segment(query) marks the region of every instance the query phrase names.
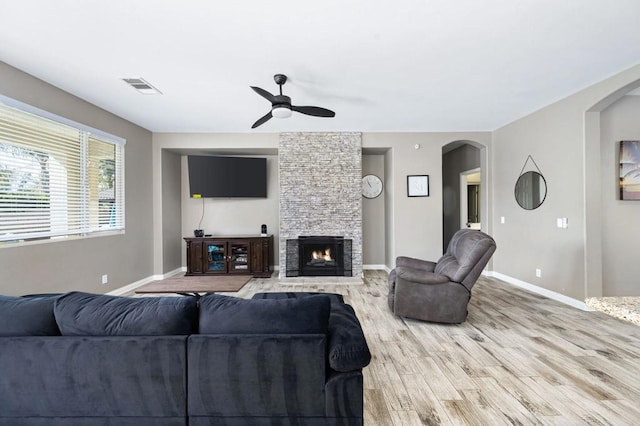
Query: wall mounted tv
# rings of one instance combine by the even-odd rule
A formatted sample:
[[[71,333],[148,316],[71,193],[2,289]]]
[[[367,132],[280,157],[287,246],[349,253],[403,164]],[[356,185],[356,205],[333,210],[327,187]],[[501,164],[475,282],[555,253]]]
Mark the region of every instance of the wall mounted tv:
[[[267,177],[266,158],[207,156],[188,156],[188,165],[190,194],[191,198],[214,197],[226,198],[230,197],[267,198]]]

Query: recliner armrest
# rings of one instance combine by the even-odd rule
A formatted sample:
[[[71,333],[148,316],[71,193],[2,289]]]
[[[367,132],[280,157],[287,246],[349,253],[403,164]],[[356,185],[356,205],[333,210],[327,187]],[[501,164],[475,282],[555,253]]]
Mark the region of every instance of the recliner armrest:
[[[426,272],[433,272],[437,263],[429,261],[420,259],[403,256],[396,257],[396,267],[406,267]]]
[[[451,281],[447,276],[431,272],[427,272],[411,268],[403,267],[397,267],[396,270],[397,277],[407,281],[423,284],[441,284],[446,283]]]

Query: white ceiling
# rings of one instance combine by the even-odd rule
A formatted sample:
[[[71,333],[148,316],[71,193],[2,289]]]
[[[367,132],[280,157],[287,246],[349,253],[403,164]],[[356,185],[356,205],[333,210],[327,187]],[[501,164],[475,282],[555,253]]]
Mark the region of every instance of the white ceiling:
[[[632,66],[640,63],[640,0],[328,0],[316,1],[284,0],[271,1],[155,0],[3,0],[0,9],[0,60],[7,63],[154,132],[405,131],[463,131],[492,130]],[[295,113],[288,120],[273,119],[254,131],[250,124],[269,111],[269,103],[248,88],[254,84],[276,94],[273,74],[284,73],[290,78],[283,90],[295,105],[315,105],[335,110],[336,118],[314,118]],[[140,76],[162,91],[163,95],[140,95],[120,79]]]

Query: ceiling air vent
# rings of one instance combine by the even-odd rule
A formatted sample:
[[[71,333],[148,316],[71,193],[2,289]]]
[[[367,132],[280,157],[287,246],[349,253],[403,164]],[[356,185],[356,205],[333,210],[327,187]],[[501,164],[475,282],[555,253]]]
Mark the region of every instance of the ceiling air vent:
[[[124,83],[125,82],[135,89],[140,93],[145,94],[163,94],[159,90],[154,87],[142,78],[123,78]]]

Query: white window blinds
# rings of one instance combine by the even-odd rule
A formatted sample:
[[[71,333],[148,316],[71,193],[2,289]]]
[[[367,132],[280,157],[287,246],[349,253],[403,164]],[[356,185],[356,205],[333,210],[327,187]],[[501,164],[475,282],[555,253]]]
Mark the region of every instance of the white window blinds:
[[[6,98],[0,96],[0,242],[29,240],[86,234],[124,229],[124,140]]]

